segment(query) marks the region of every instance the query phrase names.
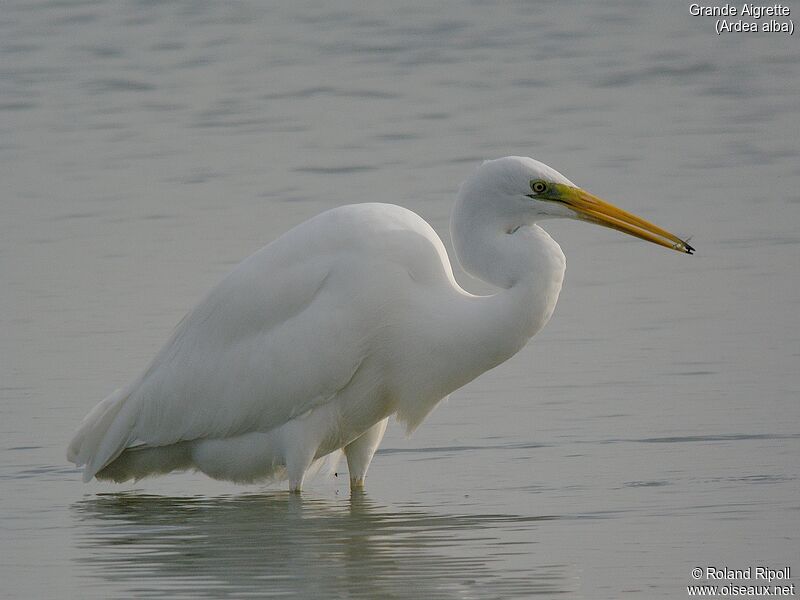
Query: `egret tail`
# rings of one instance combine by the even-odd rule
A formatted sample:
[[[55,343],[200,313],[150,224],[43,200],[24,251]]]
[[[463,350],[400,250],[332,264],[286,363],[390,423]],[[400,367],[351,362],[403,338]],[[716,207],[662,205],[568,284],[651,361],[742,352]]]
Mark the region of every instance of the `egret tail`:
[[[80,467],[84,466],[83,481],[88,482],[101,469],[123,451],[128,441],[126,437],[131,428],[124,428],[125,433],[121,429],[118,418],[128,396],[128,390],[123,388],[117,390],[102,401],[85,417],[68,447],[67,454],[68,460]]]

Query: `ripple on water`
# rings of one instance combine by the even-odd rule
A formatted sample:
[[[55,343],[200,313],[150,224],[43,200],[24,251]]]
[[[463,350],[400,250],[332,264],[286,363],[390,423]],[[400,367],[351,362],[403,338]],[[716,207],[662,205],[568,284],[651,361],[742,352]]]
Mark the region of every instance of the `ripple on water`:
[[[309,597],[404,598],[522,597],[538,594],[550,595],[574,591],[571,567],[543,559],[540,564],[532,557],[524,573],[493,570],[492,564],[518,553],[529,554],[529,548],[512,549],[515,541],[525,545],[533,542],[513,538],[521,531],[534,529],[554,518],[503,514],[445,515],[430,513],[413,504],[391,508],[378,505],[362,495],[339,501],[300,498],[284,492],[212,498],[180,498],[108,493],[74,503],[72,509],[78,523],[79,545],[86,551],[79,567],[94,578],[146,594],[168,589],[180,594],[214,597],[223,592],[236,596],[251,593],[267,596],[298,594]]]

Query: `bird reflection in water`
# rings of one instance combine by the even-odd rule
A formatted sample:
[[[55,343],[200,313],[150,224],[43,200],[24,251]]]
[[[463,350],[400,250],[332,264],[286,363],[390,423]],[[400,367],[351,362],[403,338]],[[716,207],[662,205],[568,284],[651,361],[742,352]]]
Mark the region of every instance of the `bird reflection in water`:
[[[285,493],[239,495],[213,498],[152,496],[123,493],[98,495],[75,503],[72,508],[76,523],[79,566],[95,584],[140,595],[201,596],[213,597],[246,595],[275,596],[371,598],[416,598],[513,597],[574,591],[574,578],[569,566],[546,564],[510,569],[504,563],[513,546],[498,536],[525,529],[526,535],[551,517],[528,517],[496,514],[452,515],[428,513],[411,504],[393,508],[378,505],[361,492],[346,500],[309,499]]]

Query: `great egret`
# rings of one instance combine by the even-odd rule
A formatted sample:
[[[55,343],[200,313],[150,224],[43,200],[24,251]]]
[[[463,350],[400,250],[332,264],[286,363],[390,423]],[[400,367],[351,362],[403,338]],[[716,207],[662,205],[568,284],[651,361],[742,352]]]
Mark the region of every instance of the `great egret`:
[[[566,260],[558,244],[536,222],[562,216],[604,225],[689,255],[694,250],[687,242],[580,189],[557,171],[528,157],[507,157],[483,163],[461,187],[449,223],[456,256],[466,271],[499,289],[494,295],[476,296],[462,289],[456,281],[442,240],[420,216],[399,206],[375,203],[355,204],[329,210],[297,226],[242,262],[181,321],[170,339],[142,375],[98,404],[84,419],[68,449],[68,459],[84,469],[83,477],[118,481],[194,468],[216,479],[250,482],[287,477],[291,491],[299,491],[309,466],[341,448],[349,465],[351,489],[361,487],[391,414],[413,431],[439,401],[455,390],[516,354],[552,315],[562,284]]]

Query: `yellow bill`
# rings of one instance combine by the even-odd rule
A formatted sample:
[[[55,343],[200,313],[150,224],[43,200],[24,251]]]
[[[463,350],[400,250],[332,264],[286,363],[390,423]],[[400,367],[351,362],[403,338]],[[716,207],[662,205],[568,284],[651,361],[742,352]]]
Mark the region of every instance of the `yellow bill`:
[[[579,188],[561,184],[554,184],[556,192],[553,196],[553,200],[566,204],[581,219],[604,226],[683,253],[692,254],[694,249],[688,242],[640,217],[619,208]]]

